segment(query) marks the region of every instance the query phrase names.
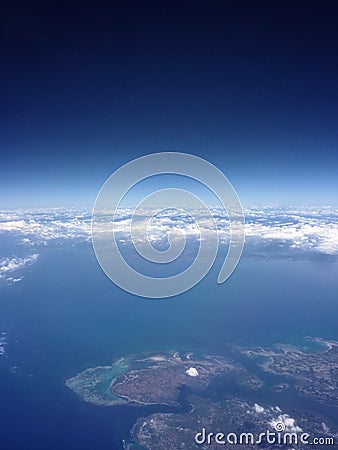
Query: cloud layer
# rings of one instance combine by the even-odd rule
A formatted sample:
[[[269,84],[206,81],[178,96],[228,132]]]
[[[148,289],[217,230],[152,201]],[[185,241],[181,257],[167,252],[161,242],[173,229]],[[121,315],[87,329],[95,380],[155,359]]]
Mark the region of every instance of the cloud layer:
[[[245,231],[247,248],[258,252],[265,248],[276,255],[287,252],[291,255],[299,253],[313,253],[331,255],[338,255],[338,208],[328,207],[312,207],[288,208],[267,207],[245,209]],[[72,209],[46,209],[30,211],[17,210],[13,211],[0,210],[0,234],[10,234],[20,238],[21,245],[29,248],[39,245],[47,245],[52,241],[76,240],[89,242],[91,237],[91,212]],[[154,215],[154,211],[139,210],[134,218],[133,235],[134,241],[145,242],[149,239],[152,244],[159,246],[168,244],[168,240],[188,239],[195,240],[212,238],[212,221],[216,224],[220,243],[226,245],[230,239],[229,221],[226,213],[218,208],[211,208],[211,218],[206,211],[194,210],[185,212],[178,210],[167,210]],[[121,244],[131,242],[130,226],[133,210],[125,208],[119,211],[115,221],[116,235]],[[111,217],[102,215],[102,233],[110,233],[112,226]]]

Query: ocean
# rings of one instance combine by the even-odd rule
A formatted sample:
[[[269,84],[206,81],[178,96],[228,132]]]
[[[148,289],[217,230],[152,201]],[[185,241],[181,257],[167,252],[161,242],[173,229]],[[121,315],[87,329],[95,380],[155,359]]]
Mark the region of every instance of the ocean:
[[[84,402],[65,386],[65,381],[88,367],[109,364],[119,357],[151,351],[180,350],[222,355],[229,344],[248,347],[272,345],[277,342],[305,345],[304,336],[316,336],[338,340],[338,261],[330,258],[297,259],[283,258],[243,257],[231,278],[222,285],[217,285],[217,276],[221,261],[217,260],[214,267],[205,279],[191,290],[172,299],[150,300],[136,297],[122,291],[106,278],[98,264],[89,244],[46,246],[40,253],[38,261],[27,270],[21,283],[0,286],[0,332],[6,333],[7,344],[4,355],[0,356],[0,450],[7,450],[95,450],[122,450],[122,439],[128,439],[129,429],[138,417],[169,408],[116,406],[103,408]]]

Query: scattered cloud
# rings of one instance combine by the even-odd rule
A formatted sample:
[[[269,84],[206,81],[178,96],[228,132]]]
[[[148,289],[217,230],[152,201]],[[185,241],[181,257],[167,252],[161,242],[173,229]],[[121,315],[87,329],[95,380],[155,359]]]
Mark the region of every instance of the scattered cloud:
[[[281,430],[287,432],[294,433],[301,432],[303,431],[301,427],[297,426],[296,421],[295,419],[291,417],[287,414],[280,414],[277,418],[272,420],[269,424],[274,430],[278,430],[281,423],[282,424],[284,425]]]
[[[38,258],[39,254],[32,254],[25,257],[18,257],[14,256],[9,258],[4,258],[0,260],[0,281],[1,279],[11,284],[19,282],[22,280],[23,276],[12,276],[18,272],[20,272],[28,266],[36,262]]]
[[[251,417],[253,421],[259,420],[260,423],[263,419],[271,427],[273,431],[292,433],[302,433],[303,429],[297,424],[297,420],[282,410],[279,406],[275,406],[265,405],[264,407],[256,403],[252,406],[248,405],[247,414]]]
[[[0,356],[4,355],[6,350],[7,341],[6,337],[6,333],[4,332],[3,331],[0,335]]]

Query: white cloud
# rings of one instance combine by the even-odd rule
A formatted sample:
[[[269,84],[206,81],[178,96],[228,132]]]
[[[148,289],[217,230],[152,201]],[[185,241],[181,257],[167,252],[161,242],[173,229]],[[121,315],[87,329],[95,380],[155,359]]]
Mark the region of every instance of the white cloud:
[[[264,407],[256,403],[253,406],[248,408],[247,413],[254,416],[259,416],[257,420],[261,421],[263,417],[266,422],[274,431],[283,432],[296,433],[300,433],[304,430],[296,424],[296,419],[292,418],[289,414],[283,412],[279,406],[268,406]]]
[[[34,241],[29,238],[24,238],[21,240],[21,244],[25,247],[31,247],[35,245]]]
[[[5,354],[7,342],[6,337],[6,335],[3,331],[0,336],[0,356]]]
[[[245,210],[245,230],[247,249],[263,250],[267,246],[273,247],[272,252],[278,254],[282,252],[292,255],[298,252],[332,255],[338,255],[338,208],[328,207],[312,207],[286,208],[270,207],[260,208],[254,207]],[[7,233],[21,237],[21,245],[28,247],[33,247],[37,245],[48,245],[51,241],[66,240],[78,240],[86,242],[91,240],[91,212],[72,209],[45,209],[28,211],[19,210],[15,211],[0,211],[0,233]],[[174,242],[182,239],[199,241],[214,239],[212,220],[205,211],[191,210],[184,213],[178,210],[167,210],[154,216],[154,210],[138,210],[138,214],[134,218],[134,223],[133,227],[135,242],[144,243],[148,240],[153,244],[168,245],[169,241]],[[131,242],[130,228],[133,210],[129,208],[121,208],[118,212],[114,225],[117,239],[126,244]],[[226,213],[219,208],[211,208],[212,216],[217,226],[219,243],[226,245],[230,238],[229,221]],[[112,227],[111,216],[107,215],[100,217],[101,222],[99,228],[99,233],[110,235]]]
[[[186,370],[186,374],[192,377],[197,377],[199,375],[197,369],[193,367],[190,367],[190,368]]]
[[[264,407],[260,406],[260,405],[256,403],[255,402],[254,407],[255,412],[259,414],[264,412],[265,408],[264,410]]]
[[[14,256],[10,258],[4,258],[0,260],[0,279],[4,279],[10,283],[16,283],[22,280],[23,276],[17,277],[13,277],[12,275],[17,272],[36,262],[38,258],[39,254],[32,254],[25,257],[18,257]]]
[[[22,281],[23,277],[22,276],[20,277],[15,278],[11,277],[9,277],[5,280],[10,284],[14,284],[19,282]]]
[[[326,433],[326,434],[330,432],[330,430],[328,426],[323,422],[321,423],[324,433]]]
[[[303,431],[301,427],[297,426],[296,423],[295,419],[294,419],[287,414],[280,414],[277,418],[272,420],[269,424],[274,430],[279,430],[279,426],[280,424],[284,424],[284,428],[282,431],[293,433],[301,432]]]
[[[21,244],[27,247],[37,245],[45,245],[52,240],[79,239],[90,240],[90,228],[91,216],[88,212],[70,209],[44,209],[42,210],[32,210],[26,211],[22,210],[12,211],[8,211],[4,210],[0,212],[0,233],[10,233],[16,235],[22,236]]]

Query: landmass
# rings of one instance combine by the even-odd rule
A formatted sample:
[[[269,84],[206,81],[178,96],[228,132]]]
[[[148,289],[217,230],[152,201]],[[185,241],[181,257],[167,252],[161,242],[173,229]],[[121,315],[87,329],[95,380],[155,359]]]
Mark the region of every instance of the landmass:
[[[191,412],[182,414],[164,413],[153,414],[148,417],[138,419],[131,431],[131,440],[125,444],[125,450],[144,449],[150,450],[205,449],[217,450],[221,448],[234,449],[245,449],[280,448],[297,450],[318,448],[311,445],[314,436],[320,436],[325,439],[328,445],[321,445],[321,448],[338,448],[333,444],[335,436],[324,422],[318,421],[318,416],[314,416],[298,413],[299,418],[297,420],[286,413],[279,407],[248,403],[242,399],[237,398],[214,402],[209,399],[192,395],[189,399],[191,406]],[[276,429],[282,422],[285,432],[293,439],[292,443],[287,439],[279,444]],[[307,434],[308,444],[300,442],[295,442],[295,436],[303,435],[303,440]],[[269,431],[270,444],[264,436],[259,437],[260,433],[265,433]],[[215,440],[218,434],[218,441]],[[272,443],[275,438],[276,442]]]
[[[134,406],[166,405],[172,412],[158,412],[138,419],[130,431],[130,438],[123,441],[123,449],[130,450],[220,449],[220,444],[213,439],[208,443],[202,441],[206,433],[240,436],[244,432],[256,436],[269,430],[273,434],[280,425],[283,432],[299,436],[305,433],[309,436],[309,442],[274,443],[250,441],[244,442],[226,442],[223,447],[234,449],[284,448],[297,450],[318,448],[312,441],[313,436],[327,439],[320,448],[338,449],[338,342],[315,338],[307,338],[308,345],[302,348],[291,345],[278,344],[271,348],[241,348],[232,345],[226,356],[197,354],[190,352],[176,352],[148,353],[121,358],[110,365],[87,369],[66,381],[66,385],[84,400],[97,405],[110,406],[121,404]]]
[[[338,342],[325,340],[321,338],[313,338],[307,337],[306,339],[311,344],[316,344],[319,346],[306,351],[296,346],[280,344],[276,345],[274,349],[268,349],[262,348],[246,350],[241,348],[241,352],[249,357],[262,357],[264,361],[259,364],[266,371],[277,375],[281,375],[291,380],[298,394],[323,404],[328,405],[338,406]],[[279,386],[283,389],[288,387],[288,383]]]

